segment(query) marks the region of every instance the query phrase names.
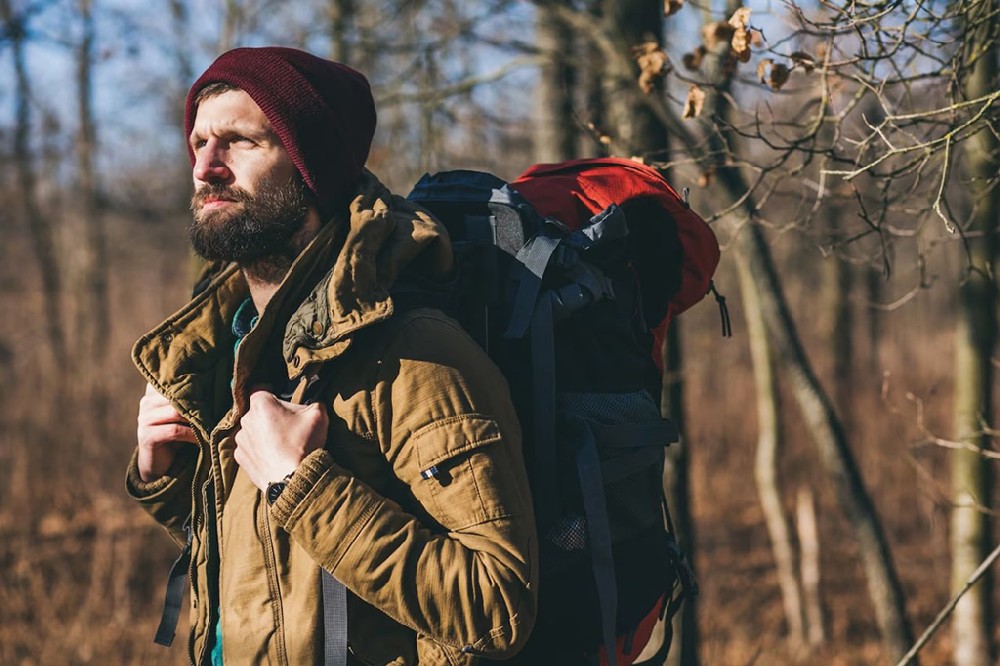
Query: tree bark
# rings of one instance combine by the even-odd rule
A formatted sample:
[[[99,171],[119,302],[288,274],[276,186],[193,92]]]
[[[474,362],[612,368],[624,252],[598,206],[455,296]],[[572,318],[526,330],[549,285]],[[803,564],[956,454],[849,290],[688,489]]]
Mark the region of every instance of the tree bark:
[[[77,175],[75,206],[80,228],[74,232],[68,252],[76,253],[74,284],[76,333],[80,342],[79,350],[69,358],[70,391],[75,392],[74,403],[82,408],[78,414],[66,417],[84,419],[87,427],[81,427],[80,445],[84,454],[93,459],[102,454],[101,446],[109,439],[107,371],[111,322],[109,292],[107,238],[104,215],[101,209],[96,167],[97,133],[93,105],[93,79],[95,56],[96,31],[92,0],[78,0],[77,9],[82,30],[76,50],[76,95],[77,129],[75,142]]]
[[[577,124],[574,114],[574,100],[576,84],[576,69],[573,65],[573,56],[574,41],[570,29],[561,18],[559,12],[554,10],[553,5],[567,5],[567,0],[546,0],[536,5],[536,42],[544,60],[540,70],[537,109],[538,115],[534,124],[535,146],[535,161],[544,163],[557,162],[576,158],[578,154],[577,145]]]
[[[638,89],[639,67],[630,59],[631,48],[643,42],[652,41],[663,45],[662,5],[648,0],[603,0],[601,12],[605,32],[616,46],[616,50],[625,57],[604,60],[603,97],[605,104],[605,121],[611,131],[611,153],[623,156],[650,156],[664,153],[668,149],[667,130],[647,105],[635,104],[635,93]],[[662,96],[662,81],[658,81],[650,96]]]
[[[994,184],[1000,164],[996,135],[983,130],[965,142],[964,160],[969,180],[968,186],[974,205],[971,225],[966,231],[968,272],[959,288],[959,307],[956,338],[955,430],[957,440],[970,444],[970,449],[954,451],[952,455],[952,479],[954,503],[951,516],[952,590],[957,591],[988,553],[991,541],[989,519],[983,508],[990,506],[991,476],[989,462],[977,450],[990,447],[990,436],[983,431],[992,421],[992,392],[993,372],[991,359],[997,336],[997,286],[995,281],[996,225],[1000,210],[1000,192]],[[996,13],[1000,8],[995,1],[981,0],[970,4],[965,14],[967,36],[963,55],[962,86],[966,98],[987,94],[997,86],[997,35],[1000,25]],[[983,666],[994,663],[993,627],[991,602],[992,582],[988,574],[987,579],[968,591],[956,607],[952,626],[955,664],[959,666]]]
[[[14,136],[14,161],[17,172],[19,202],[24,214],[36,260],[39,268],[48,348],[57,367],[65,368],[69,360],[63,309],[61,305],[62,281],[52,225],[38,203],[37,194],[38,180],[30,145],[32,129],[30,100],[32,93],[26,62],[24,17],[15,14],[10,0],[0,0],[0,16],[11,44],[16,85],[16,114]]]
[[[803,604],[808,644],[813,648],[825,642],[826,638],[820,586],[821,574],[819,533],[816,516],[814,495],[810,487],[802,487],[797,494],[796,523],[800,547],[800,564]]]
[[[661,407],[662,414],[676,423],[679,435],[679,442],[669,448],[667,454],[667,463],[664,473],[668,504],[677,534],[678,542],[694,568],[696,555],[695,548],[696,543],[690,483],[690,453],[686,435],[683,400],[683,374],[681,320],[670,323],[665,346],[665,377]],[[697,666],[699,662],[697,649],[699,641],[697,618],[697,597],[689,597],[673,620],[673,645],[667,657],[665,666]]]
[[[800,650],[805,642],[804,617],[793,542],[790,535],[791,530],[782,505],[777,463],[781,441],[781,424],[777,385],[773,370],[773,361],[759,296],[746,256],[738,255],[736,259],[739,273],[742,302],[751,352],[758,418],[758,439],[754,472],[758,491],[773,552],[792,651]]]
[[[350,65],[352,55],[347,37],[349,27],[353,26],[353,20],[355,12],[354,0],[329,0],[328,6],[331,43],[330,56],[332,60]]]

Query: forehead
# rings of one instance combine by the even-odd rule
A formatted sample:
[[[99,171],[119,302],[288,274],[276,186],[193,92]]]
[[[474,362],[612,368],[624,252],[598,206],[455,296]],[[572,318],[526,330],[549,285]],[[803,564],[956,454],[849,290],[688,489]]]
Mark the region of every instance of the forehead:
[[[264,113],[248,94],[242,90],[230,90],[211,96],[199,102],[195,116],[193,132],[211,131],[218,128],[237,127],[253,129],[273,133],[271,126]]]

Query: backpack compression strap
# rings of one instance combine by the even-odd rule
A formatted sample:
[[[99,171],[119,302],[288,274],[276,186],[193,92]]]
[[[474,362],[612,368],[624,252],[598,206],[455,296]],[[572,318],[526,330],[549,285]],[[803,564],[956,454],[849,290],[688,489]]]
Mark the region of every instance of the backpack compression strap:
[[[181,609],[184,589],[188,578],[188,568],[190,563],[193,535],[190,516],[184,521],[183,528],[187,534],[187,541],[182,551],[171,567],[168,576],[163,609],[160,622],[154,638],[154,643],[167,647],[171,645],[175,636]]]
[[[347,595],[346,587],[325,569],[321,569],[321,576],[323,611],[324,643],[324,666],[346,666],[347,660],[348,632]]]
[[[324,568],[320,567],[321,573],[321,592],[323,611],[323,666],[347,666],[348,626],[347,593],[346,587]],[[292,402],[306,404],[318,402],[334,378],[334,370],[324,363],[313,373],[303,378],[292,397]]]

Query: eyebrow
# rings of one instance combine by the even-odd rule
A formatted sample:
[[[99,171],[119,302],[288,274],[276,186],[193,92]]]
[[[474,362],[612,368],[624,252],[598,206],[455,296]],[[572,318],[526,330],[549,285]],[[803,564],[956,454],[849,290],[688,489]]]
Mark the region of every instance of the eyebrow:
[[[218,123],[212,128],[217,135],[241,135],[255,140],[264,139],[279,142],[278,134],[269,125],[265,127],[255,126],[242,123],[238,121],[233,121]],[[198,138],[202,137],[204,133],[198,131],[198,127],[193,127],[187,143],[191,144]]]

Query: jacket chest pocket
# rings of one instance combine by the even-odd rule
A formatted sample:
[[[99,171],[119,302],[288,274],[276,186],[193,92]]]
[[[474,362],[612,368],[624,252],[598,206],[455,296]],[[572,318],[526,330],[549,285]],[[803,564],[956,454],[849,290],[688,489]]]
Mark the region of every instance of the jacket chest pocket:
[[[503,443],[499,427],[493,419],[478,415],[467,415],[443,420],[420,429],[413,436],[412,441],[420,477],[411,481],[411,485],[418,500],[432,512],[434,519],[447,529],[455,531],[510,515],[496,484],[502,477],[505,460]]]

